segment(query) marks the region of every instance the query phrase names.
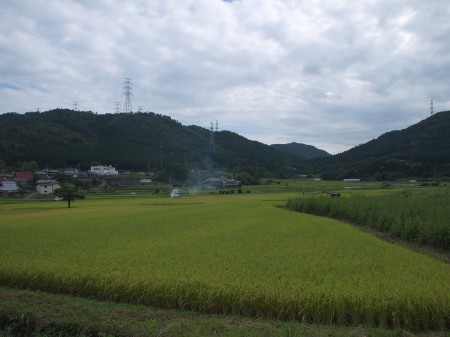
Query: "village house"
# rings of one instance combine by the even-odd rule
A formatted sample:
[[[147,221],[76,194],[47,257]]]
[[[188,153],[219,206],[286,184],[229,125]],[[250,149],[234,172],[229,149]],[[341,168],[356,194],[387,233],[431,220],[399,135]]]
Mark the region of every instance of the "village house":
[[[22,187],[31,186],[33,181],[33,173],[31,172],[16,172],[14,177],[13,179],[16,183],[18,185]]]
[[[60,184],[55,180],[46,180],[42,179],[44,180],[38,180],[36,183],[36,190],[37,194],[41,194],[45,195],[52,194],[58,189],[61,188]]]
[[[220,177],[216,178],[209,178],[205,180],[201,183],[201,188],[205,190],[215,189],[230,188],[237,188],[241,187],[241,182],[233,179],[229,179],[225,177]]]
[[[77,176],[79,173],[78,169],[74,168],[67,168],[63,170],[63,174],[74,177],[78,177]]]
[[[91,166],[89,173],[102,176],[105,175],[118,175],[118,171],[114,167],[110,165],[108,166],[99,165],[97,166]]]
[[[50,177],[48,173],[49,172],[43,171],[36,171],[34,172],[34,176],[35,176],[37,180],[44,179],[50,179]]]
[[[31,172],[16,172],[14,178],[15,182],[16,181],[20,180],[27,181],[31,182],[33,179],[33,173]]]
[[[152,184],[152,180],[147,178],[143,178],[139,180],[139,183],[142,185],[148,185]]]
[[[13,195],[18,193],[19,192],[19,188],[16,183],[15,181],[3,179],[0,179],[0,194],[5,195],[3,196],[9,195]]]

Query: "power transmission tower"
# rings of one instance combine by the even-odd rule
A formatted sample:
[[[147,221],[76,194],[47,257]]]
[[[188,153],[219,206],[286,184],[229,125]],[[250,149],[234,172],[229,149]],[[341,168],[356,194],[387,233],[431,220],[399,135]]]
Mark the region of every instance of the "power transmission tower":
[[[138,112],[141,113],[143,112],[143,110],[142,106],[138,106]]]
[[[124,85],[124,96],[125,94],[124,108],[123,112],[126,113],[132,113],[131,97],[132,93],[132,87],[131,78],[125,78]]]
[[[73,104],[73,110],[76,111],[80,111],[78,110],[78,106],[79,106],[77,101],[76,100]]]
[[[219,130],[218,125],[218,120],[216,120],[215,131],[216,132],[220,131]]]
[[[431,98],[430,105],[430,115],[433,116],[434,112],[433,101]]]
[[[121,108],[121,103],[119,102],[115,102],[114,111],[114,113],[118,114],[119,112],[120,114]]]
[[[214,134],[214,125],[212,121],[211,123],[210,130],[210,134],[209,151],[211,153],[215,153],[215,149]]]

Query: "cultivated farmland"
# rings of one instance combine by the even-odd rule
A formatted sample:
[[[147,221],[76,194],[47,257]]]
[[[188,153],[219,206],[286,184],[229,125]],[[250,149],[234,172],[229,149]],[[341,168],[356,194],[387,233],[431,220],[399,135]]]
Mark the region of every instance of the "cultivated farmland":
[[[389,233],[398,238],[444,250],[450,250],[450,194],[435,194],[425,195],[417,193],[398,193],[389,195],[379,196],[351,197],[353,198],[296,197],[288,200],[287,207],[292,210],[344,220],[360,226],[369,226],[377,230]]]
[[[361,324],[403,327],[410,329],[449,328],[450,324],[450,265],[382,241],[339,221],[285,210],[278,207],[287,203],[287,194],[243,194],[232,195],[200,196],[180,199],[133,197],[120,199],[79,201],[72,210],[59,203],[45,202],[0,205],[0,285],[34,289],[171,308],[189,309],[207,313],[228,313],[320,323]]]

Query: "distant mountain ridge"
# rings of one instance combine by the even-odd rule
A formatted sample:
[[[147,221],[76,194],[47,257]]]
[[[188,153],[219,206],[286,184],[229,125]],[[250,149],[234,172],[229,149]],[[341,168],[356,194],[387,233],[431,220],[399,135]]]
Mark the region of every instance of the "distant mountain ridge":
[[[329,180],[340,180],[346,178],[357,178],[371,180],[388,180],[415,177],[421,178],[450,177],[450,111],[439,112],[403,130],[388,132],[371,141],[339,154],[331,156],[324,151],[308,145],[295,143],[267,145],[251,140],[229,131],[214,132],[214,145],[215,151],[211,150],[211,135],[208,129],[192,125],[185,126],[169,117],[153,113],[113,114],[97,114],[92,112],[56,109],[45,112],[32,112],[23,114],[11,113],[0,114],[0,171],[6,167],[24,170],[22,163],[36,161],[40,168],[50,167],[55,168],[76,167],[87,168],[93,163],[116,165],[119,170],[147,170],[160,171],[164,170],[167,178],[179,171],[212,169],[226,171],[234,175],[239,173],[240,180],[255,181],[262,177],[293,178],[306,174]]]
[[[450,177],[450,111],[442,111],[402,130],[388,132],[373,140],[328,158],[316,159],[311,163],[313,171],[320,172],[323,179],[360,178],[364,179],[387,180],[414,177],[428,178],[435,177]]]
[[[306,159],[312,159],[317,158],[328,157],[332,155],[327,152],[317,148],[311,145],[302,144],[302,143],[293,142],[286,144],[275,144],[269,145],[276,149],[285,153],[293,155]]]
[[[276,175],[285,168],[296,169],[303,166],[304,160],[295,156],[286,154],[259,142],[250,140],[230,131],[214,132],[214,152],[210,148],[210,130],[196,126],[185,126],[169,117],[153,113],[111,114],[96,114],[92,112],[63,109],[56,109],[44,112],[31,112],[23,114],[11,113],[0,114],[0,158],[9,166],[26,161],[36,161],[40,167],[64,168],[80,166],[85,169],[93,162],[116,165],[120,170],[160,170],[171,165],[175,165],[199,169],[222,168],[226,170],[252,172],[253,176]]]

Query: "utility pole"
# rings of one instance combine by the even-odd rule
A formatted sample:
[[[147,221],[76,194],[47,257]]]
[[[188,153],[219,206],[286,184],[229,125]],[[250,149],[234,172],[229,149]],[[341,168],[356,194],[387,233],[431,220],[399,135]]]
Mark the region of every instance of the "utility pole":
[[[163,165],[162,150],[162,145],[160,145],[160,166],[161,170],[163,169]]]
[[[430,115],[433,116],[434,114],[433,99],[431,99],[430,102]]]
[[[132,113],[131,94],[132,96],[132,85],[131,78],[125,78],[124,85],[124,93],[125,97],[124,106],[124,113]]]

